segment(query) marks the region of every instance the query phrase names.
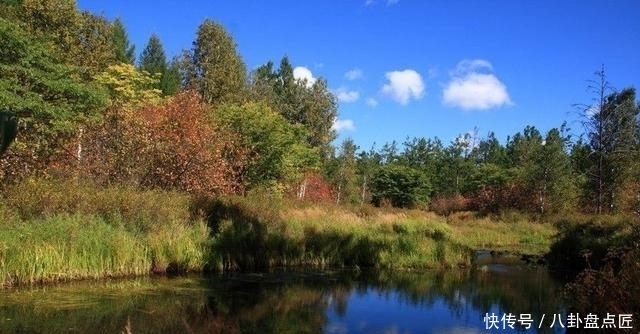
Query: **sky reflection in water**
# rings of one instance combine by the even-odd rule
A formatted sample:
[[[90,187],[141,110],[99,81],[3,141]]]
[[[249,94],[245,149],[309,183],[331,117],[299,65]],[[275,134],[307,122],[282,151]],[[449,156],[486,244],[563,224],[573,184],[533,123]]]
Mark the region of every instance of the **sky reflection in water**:
[[[562,312],[561,285],[552,279],[546,270],[499,264],[472,270],[451,270],[440,272],[392,272],[382,273],[339,271],[225,275],[206,278],[198,277],[149,279],[80,283],[0,292],[0,333],[27,332],[52,333],[87,333],[100,332],[119,333],[128,328],[133,333],[331,333],[507,333],[524,332],[510,329],[487,329],[483,318],[487,312],[501,316],[506,313],[532,315],[533,327],[528,333],[564,333],[562,328],[549,329],[550,317]],[[545,314],[544,328],[537,329],[540,317]]]

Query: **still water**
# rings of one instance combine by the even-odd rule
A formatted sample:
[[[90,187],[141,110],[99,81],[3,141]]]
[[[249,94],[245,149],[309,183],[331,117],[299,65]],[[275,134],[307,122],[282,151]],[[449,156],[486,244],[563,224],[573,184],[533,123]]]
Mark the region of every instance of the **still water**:
[[[553,280],[544,268],[532,268],[522,265],[490,263],[471,270],[454,269],[445,271],[375,273],[354,270],[281,272],[262,274],[238,274],[203,277],[151,278],[128,280],[74,283],[34,288],[0,291],[0,333],[337,333],[564,333],[564,329],[557,324],[550,328],[554,315],[563,314],[560,283]],[[513,330],[499,318],[512,314],[516,322]],[[518,320],[525,320],[531,318],[531,328],[527,330],[518,325]]]

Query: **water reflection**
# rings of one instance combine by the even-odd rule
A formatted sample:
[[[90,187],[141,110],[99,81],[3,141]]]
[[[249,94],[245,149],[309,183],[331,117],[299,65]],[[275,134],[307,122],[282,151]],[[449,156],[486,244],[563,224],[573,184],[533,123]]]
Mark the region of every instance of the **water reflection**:
[[[0,292],[0,333],[174,333],[178,332],[193,333],[455,333],[522,332],[522,328],[516,330],[496,329],[486,330],[485,313],[504,314],[531,314],[535,329],[526,332],[548,333],[565,332],[562,328],[548,328],[552,322],[544,320],[542,329],[537,328],[543,314],[548,318],[562,312],[559,285],[542,269],[494,265],[487,265],[475,270],[453,270],[441,272],[397,272],[377,273],[360,271],[310,272],[255,274],[240,274],[203,278],[147,279],[93,283],[82,283]]]

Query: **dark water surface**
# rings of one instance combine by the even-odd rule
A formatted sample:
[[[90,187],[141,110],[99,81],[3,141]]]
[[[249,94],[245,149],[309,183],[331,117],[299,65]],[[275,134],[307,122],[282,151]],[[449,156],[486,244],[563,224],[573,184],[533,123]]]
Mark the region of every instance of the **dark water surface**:
[[[375,273],[351,270],[222,275],[209,277],[152,278],[128,280],[74,283],[43,287],[0,291],[0,333],[385,333],[564,333],[564,329],[556,323],[555,328],[550,328],[554,315],[563,314],[561,285],[552,279],[544,268],[534,268],[506,263],[490,263],[471,270],[454,269],[445,271]],[[525,320],[529,314],[533,323],[528,331],[518,326],[518,320]],[[503,315],[513,314],[514,329],[509,328],[508,317],[501,321]]]

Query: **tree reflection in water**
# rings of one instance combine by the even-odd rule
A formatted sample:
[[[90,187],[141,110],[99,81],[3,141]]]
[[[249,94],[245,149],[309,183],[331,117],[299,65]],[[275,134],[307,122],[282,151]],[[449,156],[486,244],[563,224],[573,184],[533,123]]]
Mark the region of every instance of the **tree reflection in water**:
[[[551,279],[546,270],[521,267],[503,267],[496,265],[479,269],[418,272],[371,272],[365,271],[277,272],[265,274],[232,274],[209,277],[153,278],[123,281],[87,282],[1,292],[3,297],[0,301],[0,333],[26,332],[41,333],[177,333],[334,333],[389,332],[414,333],[459,331],[470,332],[487,332],[483,318],[486,313],[505,314],[531,314],[536,328],[543,313],[546,319],[543,328],[530,331],[540,333],[565,332],[559,328],[549,329],[551,316],[562,313],[561,285]]]

